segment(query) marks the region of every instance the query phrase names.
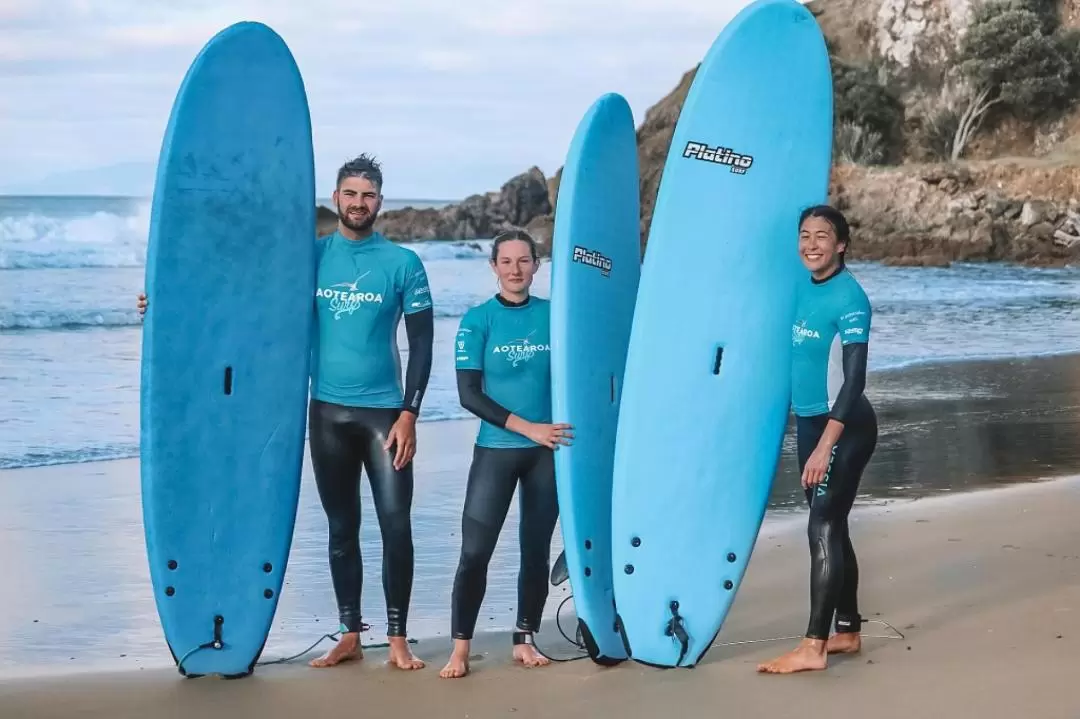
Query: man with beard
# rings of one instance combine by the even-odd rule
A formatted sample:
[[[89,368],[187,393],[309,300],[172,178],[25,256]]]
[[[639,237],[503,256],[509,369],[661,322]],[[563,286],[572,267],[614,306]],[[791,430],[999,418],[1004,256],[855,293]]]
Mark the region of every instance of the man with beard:
[[[343,635],[332,649],[309,664],[323,668],[360,657],[362,566],[359,542],[361,470],[366,469],[382,537],[383,551],[382,573],[391,663],[401,669],[419,669],[425,665],[408,648],[406,626],[414,569],[411,514],[415,425],[431,371],[433,351],[433,309],[425,268],[414,251],[391,242],[373,229],[382,201],[382,174],[378,163],[364,154],[340,167],[333,199],[339,216],[336,232],[317,240],[316,311],[308,426],[310,448],[318,493],[328,519],[330,568]],[[403,388],[396,334],[403,314],[410,348]],[[139,295],[140,314],[146,309],[146,295]]]

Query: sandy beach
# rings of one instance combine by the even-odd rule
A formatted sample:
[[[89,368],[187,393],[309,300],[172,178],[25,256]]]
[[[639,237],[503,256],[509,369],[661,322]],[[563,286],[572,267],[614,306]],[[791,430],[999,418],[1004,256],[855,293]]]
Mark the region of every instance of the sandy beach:
[[[1080,711],[1080,688],[1075,681],[1075,656],[1080,640],[1080,522],[1080,476],[1046,482],[855,510],[852,527],[862,566],[862,611],[868,618],[885,620],[905,634],[903,639],[866,638],[862,654],[835,660],[826,672],[791,676],[756,675],[755,663],[791,645],[791,641],[720,645],[799,634],[804,629],[806,605],[806,555],[803,528],[795,519],[764,532],[728,623],[704,661],[694,669],[661,670],[628,663],[604,670],[585,659],[529,670],[508,662],[505,636],[478,641],[472,677],[444,681],[436,675],[449,645],[446,640],[421,641],[416,652],[430,664],[422,672],[406,673],[384,666],[385,653],[372,650],[364,663],[318,671],[299,665],[268,666],[243,681],[185,680],[169,669],[0,682],[0,715],[8,719],[156,717],[282,717],[374,713],[413,717],[594,717],[604,710],[629,718],[705,712],[717,716],[894,717],[1076,717]],[[888,637],[890,628],[868,623],[864,632]],[[549,629],[539,639],[550,645],[558,637]]]
[[[475,421],[420,423],[415,512],[417,564],[409,631],[428,668],[408,675],[384,666],[385,649],[371,649],[365,663],[317,672],[305,665],[330,642],[287,664],[264,664],[242,681],[182,680],[169,660],[149,591],[139,507],[138,460],[119,460],[0,471],[0,557],[11,581],[0,583],[0,717],[120,717],[212,715],[277,717],[338,711],[401,711],[406,716],[593,716],[605,708],[633,717],[702,710],[735,717],[797,713],[806,716],[1079,716],[1080,690],[1068,681],[1080,632],[1080,523],[1080,358],[1063,356],[914,367],[872,375],[869,393],[879,414],[882,435],[851,519],[860,562],[862,613],[892,626],[868,623],[863,654],[835,660],[827,672],[790,677],[758,676],[754,664],[788,648],[804,632],[808,599],[805,524],[788,437],[768,513],[743,587],[715,646],[694,670],[659,670],[628,663],[605,671],[584,659],[530,671],[510,663],[508,631],[515,607],[517,507],[513,505],[492,565],[470,678],[454,682],[437,678],[449,648],[447,615],[457,555],[461,504]],[[299,653],[337,625],[326,563],[325,524],[307,465],[286,583],[263,662]],[[384,641],[377,527],[366,487],[362,539],[364,548],[366,644]],[[579,652],[555,629],[554,612],[570,593],[568,585],[552,588],[538,645],[553,657],[574,658]],[[562,615],[562,628],[572,634],[572,601]],[[557,531],[551,556],[562,549]]]

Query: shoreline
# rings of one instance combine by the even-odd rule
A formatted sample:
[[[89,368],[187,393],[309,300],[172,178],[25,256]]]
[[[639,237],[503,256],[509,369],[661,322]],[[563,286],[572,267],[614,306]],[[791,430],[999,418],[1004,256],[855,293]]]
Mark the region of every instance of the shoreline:
[[[1080,364],[1080,349],[1061,349],[1057,350],[1020,355],[1011,354],[987,354],[975,356],[961,356],[941,358],[920,358],[868,369],[868,377],[880,377],[887,381],[909,373],[920,373],[936,369],[947,371],[965,367],[975,369],[986,366],[993,367],[1009,366],[1018,363],[1076,360]],[[84,459],[51,459],[40,462],[0,466],[0,476],[7,472],[55,467],[93,465],[104,463],[138,460],[139,454],[137,449],[127,453]],[[422,416],[416,424],[427,425],[463,422],[476,422],[475,418],[463,410],[460,415],[427,417]],[[81,328],[73,331],[94,331],[98,330],[125,331],[137,326],[126,326]],[[52,332],[48,329],[20,329],[13,332]],[[872,395],[875,387],[869,382],[868,395]]]
[[[1018,711],[1041,717],[1070,717],[1080,705],[1080,692],[1069,683],[1076,644],[1080,639],[1080,589],[1070,568],[1080,537],[1074,513],[1080,508],[1080,474],[986,490],[858,508],[852,513],[852,532],[861,565],[860,609],[867,621],[884,621],[905,635],[894,639],[890,629],[870,623],[861,656],[833,657],[828,670],[781,678],[755,674],[754,664],[794,645],[794,640],[769,640],[799,635],[805,625],[807,556],[801,516],[762,528],[747,575],[721,633],[700,664],[692,670],[657,669],[630,662],[604,669],[585,659],[528,671],[512,664],[507,633],[478,632],[471,676],[454,682],[437,677],[449,649],[449,638],[420,638],[413,650],[428,663],[423,671],[403,672],[384,666],[385,650],[370,651],[362,662],[321,671],[307,667],[303,657],[290,664],[260,666],[252,677],[235,681],[185,680],[172,668],[86,672],[0,678],[0,702],[5,718],[85,716],[89,719],[145,716],[179,717],[205,711],[214,716],[288,717],[300,710],[330,712],[359,700],[371,711],[402,711],[407,716],[449,716],[594,717],[605,708],[628,717],[652,717],[675,706],[719,709],[738,717],[793,710],[809,717],[1011,716]],[[536,641],[547,654],[566,659],[576,654],[547,619]]]

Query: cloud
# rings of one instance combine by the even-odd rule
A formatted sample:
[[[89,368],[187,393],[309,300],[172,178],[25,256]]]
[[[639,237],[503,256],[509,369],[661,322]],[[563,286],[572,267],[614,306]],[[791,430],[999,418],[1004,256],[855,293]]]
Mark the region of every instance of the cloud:
[[[0,0],[0,157],[0,188],[65,170],[154,161],[177,87],[195,54],[211,36],[233,22],[252,19],[270,24],[287,41],[302,71],[311,107],[320,192],[340,161],[366,149],[385,157],[394,188],[413,196],[455,197],[496,187],[509,177],[537,163],[546,173],[557,169],[581,114],[602,92],[624,93],[640,123],[647,108],[674,87],[684,71],[700,60],[722,27],[749,0],[587,0],[535,0],[531,2],[415,0],[358,4],[353,0],[108,0]]]

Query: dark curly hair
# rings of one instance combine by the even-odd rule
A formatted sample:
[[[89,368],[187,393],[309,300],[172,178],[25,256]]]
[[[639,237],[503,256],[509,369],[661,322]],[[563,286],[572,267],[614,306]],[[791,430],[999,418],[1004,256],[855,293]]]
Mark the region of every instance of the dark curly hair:
[[[375,185],[377,190],[381,193],[383,184],[383,177],[380,164],[375,158],[366,154],[362,154],[346,163],[338,170],[336,185],[339,189],[344,180],[350,177],[359,177],[367,179]]]

